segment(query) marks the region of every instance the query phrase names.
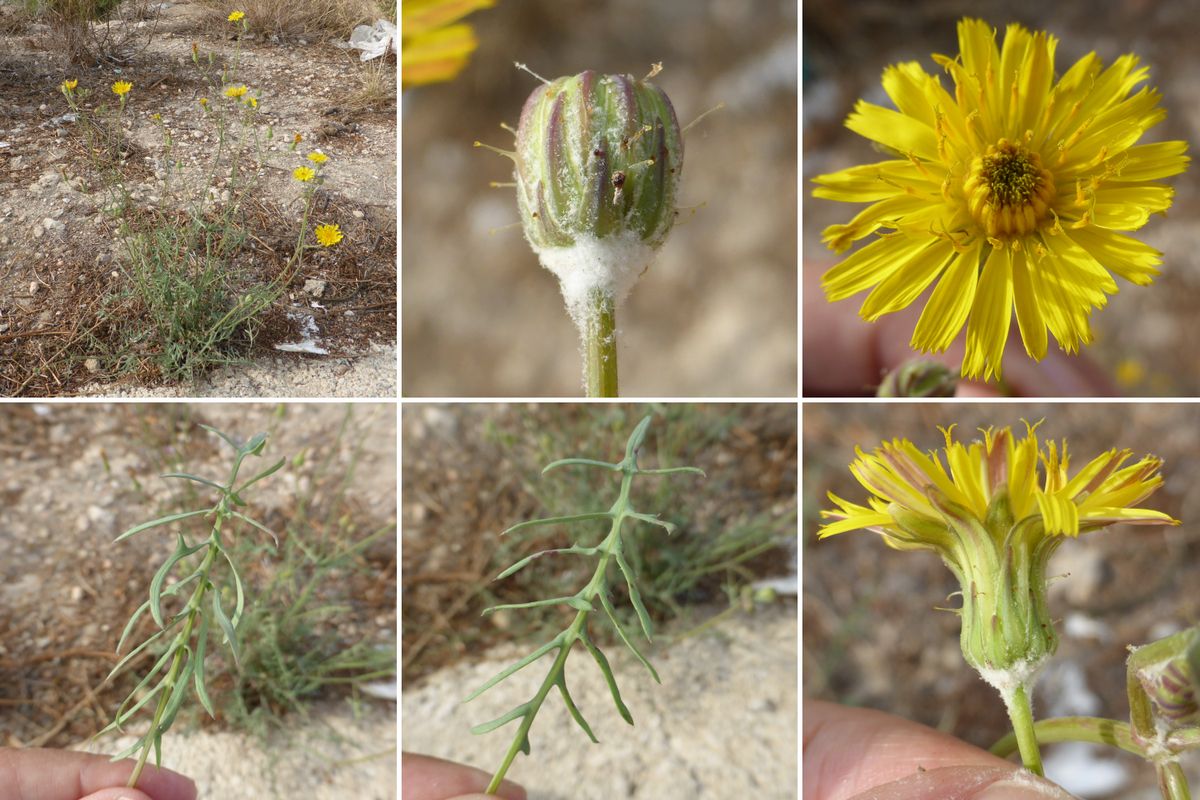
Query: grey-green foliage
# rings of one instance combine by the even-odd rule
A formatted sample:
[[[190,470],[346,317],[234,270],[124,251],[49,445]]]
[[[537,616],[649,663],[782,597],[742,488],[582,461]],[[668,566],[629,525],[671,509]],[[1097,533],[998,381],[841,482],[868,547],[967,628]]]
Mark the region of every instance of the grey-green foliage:
[[[119,730],[152,701],[156,701],[149,729],[129,748],[114,756],[114,761],[141,752],[128,785],[134,786],[153,747],[156,763],[161,763],[161,740],[177,716],[190,688],[210,716],[215,716],[205,681],[204,664],[211,633],[229,648],[236,663],[239,658],[237,630],[246,609],[246,595],[239,570],[226,539],[233,527],[240,524],[275,537],[267,527],[237,510],[247,506],[242,494],[246,489],[279,470],[287,461],[282,458],[239,484],[239,474],[246,457],[261,457],[268,435],[260,433],[242,445],[222,432],[202,425],[204,429],[218,436],[236,452],[231,470],[224,483],[184,472],[167,473],[163,477],[193,482],[216,492],[216,501],[211,507],[171,514],[133,527],[118,536],[117,543],[149,529],[198,517],[209,520],[209,536],[192,544],[179,532],[174,553],[163,562],[150,581],[147,600],[136,610],[125,627],[117,647],[118,654],[139,621],[148,612],[158,629],[124,656],[107,677],[112,678],[152,645],[168,644],[117,711],[112,722],[97,735]],[[164,599],[187,596],[185,605],[172,615],[164,612]],[[225,589],[232,597],[232,614],[221,596]],[[168,584],[173,574],[183,576]]]
[[[464,702],[468,702],[551,651],[556,651],[554,662],[534,697],[498,718],[472,728],[472,734],[484,734],[515,720],[521,720],[513,741],[487,792],[495,793],[518,751],[530,754],[529,729],[551,689],[557,686],[568,711],[592,742],[598,741],[571,697],[566,683],[565,662],[575,643],[580,642],[596,662],[605,679],[619,714],[632,726],[632,716],[622,699],[608,659],[589,635],[588,622],[598,603],[619,637],[656,681],[661,683],[658,673],[638,648],[629,632],[622,627],[613,604],[609,580],[611,565],[621,574],[646,641],[652,640],[652,624],[638,588],[637,577],[626,556],[628,552],[636,552],[636,543],[626,542],[622,535],[623,522],[630,520],[664,528],[669,536],[676,527],[655,515],[634,511],[629,496],[634,478],[643,475],[666,475],[680,473],[705,474],[694,466],[646,470],[638,467],[637,455],[653,417],[647,416],[638,424],[627,442],[624,460],[614,463],[582,458],[556,460],[543,468],[543,474],[560,467],[581,466],[603,469],[621,474],[619,495],[609,509],[528,521],[512,526],[501,535],[536,527],[609,519],[612,525],[607,536],[593,547],[576,543],[570,547],[541,551],[525,557],[499,574],[497,580],[507,578],[547,554],[577,555],[598,560],[590,581],[573,595],[495,606],[484,611],[484,615],[499,610],[564,605],[577,611],[570,625],[536,650],[498,673],[469,695]]]

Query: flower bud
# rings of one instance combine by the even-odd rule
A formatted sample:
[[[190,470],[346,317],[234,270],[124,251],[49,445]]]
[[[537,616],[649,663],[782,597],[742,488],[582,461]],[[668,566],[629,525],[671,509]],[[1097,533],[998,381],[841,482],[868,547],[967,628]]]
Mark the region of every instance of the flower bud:
[[[543,264],[559,277],[569,309],[587,301],[590,293],[598,291],[618,305],[664,242],[674,222],[676,197],[683,159],[682,136],[671,104],[664,91],[645,80],[637,80],[629,75],[603,75],[591,70],[540,85],[525,102],[517,134],[515,159],[518,202],[525,235]]]
[[[922,359],[911,359],[887,374],[876,392],[876,397],[953,397],[958,381],[957,373],[939,363]]]

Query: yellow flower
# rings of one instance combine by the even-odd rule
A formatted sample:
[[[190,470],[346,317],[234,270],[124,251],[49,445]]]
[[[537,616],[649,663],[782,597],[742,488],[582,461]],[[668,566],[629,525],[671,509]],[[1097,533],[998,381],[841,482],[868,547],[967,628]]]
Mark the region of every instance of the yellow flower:
[[[1054,80],[1056,37],[1010,24],[999,48],[992,27],[969,18],[958,23],[959,57],[933,56],[955,83],[953,95],[915,61],[886,68],[882,83],[898,111],[859,100],[845,126],[894,153],[893,159],[816,177],[815,197],[872,204],[848,223],[826,228],[823,240],[838,253],[872,233],[879,236],[827,272],[822,283],[831,302],[871,289],[859,312],[868,322],[912,304],[930,285],[934,287],[910,342],[916,350],[944,351],[965,325],[967,329],[963,376],[997,378],[1014,310],[1024,346],[1031,357],[1041,359],[1047,352],[1047,329],[1068,353],[1092,341],[1088,315],[1118,289],[1113,274],[1140,286],[1150,284],[1162,259],[1160,252],[1121,232],[1139,230],[1152,215],[1170,207],[1174,190],[1159,181],[1187,169],[1186,141],[1136,144],[1145,131],[1165,118],[1158,92],[1146,87],[1131,95],[1149,72],[1133,55],[1122,56],[1106,69],[1093,51]]]
[[[293,172],[294,178],[302,182],[308,182],[312,181],[316,173],[312,168],[306,167],[298,167]]]
[[[404,0],[402,11],[402,83],[406,87],[450,80],[464,68],[478,43],[473,30],[469,24],[451,24],[477,10],[493,7],[496,0]]]
[[[235,85],[227,87],[224,91],[224,96],[231,98],[239,98],[245,95],[249,89],[244,85]]]
[[[125,81],[118,81],[113,83],[111,87],[112,92],[122,98],[131,91],[133,84]]]
[[[207,108],[209,101],[207,97],[201,97],[198,102],[203,108]]]
[[[328,156],[320,151],[315,151],[308,154],[307,159],[312,162],[318,164],[322,164],[328,161]]]
[[[324,224],[316,227],[314,231],[316,238],[320,244],[325,247],[329,247],[338,243],[343,239],[343,235],[338,224]]]
[[[62,90],[66,91],[70,91],[75,89],[78,85],[78,79],[68,79],[63,81],[61,85]]]
[[[244,12],[239,10],[235,10],[228,15],[227,20],[231,22],[237,22],[242,20],[245,16]]]
[[[953,427],[943,430],[946,445],[941,454],[920,452],[908,439],[886,442],[869,455],[860,449],[850,471],[871,494],[865,506],[829,494],[836,509],[823,511],[822,516],[833,521],[819,529],[820,539],[863,528],[881,535],[885,543],[899,550],[934,550],[962,584],[961,645],[965,659],[1003,693],[1030,683],[1038,668],[1055,650],[1057,639],[1046,602],[1046,565],[1051,555],[1064,540],[1117,523],[1179,525],[1166,513],[1138,506],[1162,485],[1161,460],[1150,455],[1130,464],[1131,451],[1113,449],[1101,454],[1071,474],[1066,442],[1040,444],[1033,424],[1020,439],[1008,428],[982,430],[982,438],[967,445],[953,439]]]
[[[257,109],[258,105],[258,101],[256,97],[251,96],[246,98],[245,102],[249,107]]]

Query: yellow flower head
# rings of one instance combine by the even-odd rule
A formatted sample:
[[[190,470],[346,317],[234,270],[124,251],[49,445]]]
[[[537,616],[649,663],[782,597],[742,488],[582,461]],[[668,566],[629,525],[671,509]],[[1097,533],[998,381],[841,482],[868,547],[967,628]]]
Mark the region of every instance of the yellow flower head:
[[[78,85],[78,79],[68,79],[63,81],[60,88],[64,91],[71,91],[75,89]]]
[[[125,81],[117,81],[112,84],[111,88],[112,92],[122,98],[131,91],[133,84]]]
[[[343,235],[338,224],[323,224],[317,226],[314,231],[317,241],[324,247],[329,247],[338,243],[343,239]]]
[[[999,47],[994,30],[983,21],[967,19],[958,24],[960,56],[932,56],[954,83],[953,94],[915,61],[886,68],[882,82],[897,111],[859,100],[845,126],[895,154],[893,159],[816,177],[816,198],[871,204],[848,223],[826,228],[823,240],[838,253],[872,233],[878,236],[827,272],[822,283],[831,302],[871,289],[859,312],[868,322],[912,304],[930,285],[934,287],[910,342],[921,351],[944,351],[966,325],[966,352],[961,370],[964,377],[997,377],[1014,310],[1025,349],[1036,360],[1047,354],[1047,329],[1068,353],[1092,341],[1088,315],[1118,289],[1113,274],[1140,286],[1151,283],[1162,254],[1123,232],[1136,230],[1171,205],[1173,190],[1160,181],[1187,169],[1186,141],[1136,144],[1145,132],[1165,117],[1157,91],[1142,87],[1149,71],[1132,55],[1122,56],[1106,69],[1093,51],[1055,80],[1056,37],[1010,24]]]
[[[235,10],[228,15],[227,20],[231,22],[236,22],[240,21],[245,18],[245,13],[239,10]]]
[[[207,108],[209,102],[207,97],[201,97],[198,102],[203,108]]]
[[[1137,506],[1162,485],[1161,460],[1150,455],[1130,464],[1131,451],[1113,449],[1099,455],[1072,475],[1066,443],[1039,442],[1034,424],[1021,439],[1010,428],[982,430],[982,439],[966,444],[953,439],[953,427],[943,430],[946,443],[942,453],[920,451],[908,440],[887,441],[869,455],[860,449],[850,470],[871,495],[863,506],[829,494],[836,509],[823,511],[822,516],[833,521],[819,529],[820,539],[860,528],[875,531],[888,545],[901,550],[932,550],[938,553],[962,584],[962,649],[967,662],[981,670],[1025,670],[1030,673],[1054,651],[1057,641],[1045,599],[1045,569],[1050,556],[1065,539],[1117,523],[1178,525],[1167,513]]]
[[[239,85],[234,85],[227,87],[224,91],[224,96],[231,98],[241,98],[247,93],[248,89],[246,85],[243,84]]]
[[[296,180],[303,182],[308,182],[312,181],[316,173],[312,168],[302,166],[295,169],[292,174]]]
[[[308,154],[307,159],[311,162],[318,164],[322,164],[328,161],[328,156],[320,151],[315,151]]]
[[[245,99],[245,104],[251,108],[257,109],[258,105],[258,101],[256,97],[250,96]]]

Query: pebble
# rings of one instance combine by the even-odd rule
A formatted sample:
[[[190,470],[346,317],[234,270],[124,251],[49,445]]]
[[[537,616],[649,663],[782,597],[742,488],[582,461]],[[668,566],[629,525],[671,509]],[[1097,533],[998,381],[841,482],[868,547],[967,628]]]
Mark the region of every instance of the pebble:
[[[30,283],[29,288],[29,292],[30,296],[35,295],[39,292],[41,287],[38,281],[35,280]]]
[[[323,296],[327,288],[327,282],[319,279],[307,279],[303,287],[304,293],[315,298],[319,298]]]
[[[89,373],[95,373],[99,371],[99,360],[93,357],[85,360],[84,367]]]
[[[360,210],[356,209],[352,211],[352,215],[357,219],[365,219],[365,213]]]

